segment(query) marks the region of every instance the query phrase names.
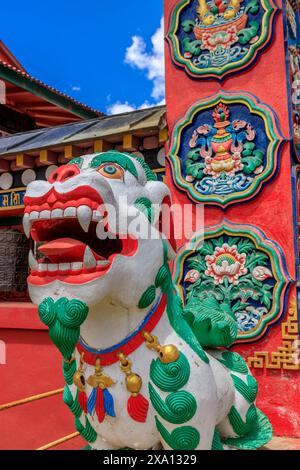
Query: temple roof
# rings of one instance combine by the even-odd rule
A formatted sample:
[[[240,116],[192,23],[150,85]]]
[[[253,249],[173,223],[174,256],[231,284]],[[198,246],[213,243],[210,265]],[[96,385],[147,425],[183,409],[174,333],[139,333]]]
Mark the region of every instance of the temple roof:
[[[13,156],[20,154],[31,154],[35,155],[35,152],[50,148],[54,150],[61,147],[78,145],[97,140],[102,139],[113,145],[117,144],[124,135],[133,135],[137,138],[141,137],[157,135],[158,129],[162,130],[166,128],[165,115],[166,109],[164,105],[151,108],[128,112],[116,115],[102,116],[98,118],[50,128],[45,128],[17,134],[0,139],[0,155],[1,159],[7,157],[11,160]]]
[[[0,80],[4,81],[6,86],[6,104],[11,107],[25,113],[34,118],[37,126],[42,127],[47,127],[81,120],[94,118],[104,114],[83,104],[69,96],[44,83],[30,75],[4,44],[1,40],[0,43]]]
[[[4,42],[0,40],[0,59],[1,61],[10,65],[26,73],[26,71],[24,67],[23,66],[8,48],[4,43]]]

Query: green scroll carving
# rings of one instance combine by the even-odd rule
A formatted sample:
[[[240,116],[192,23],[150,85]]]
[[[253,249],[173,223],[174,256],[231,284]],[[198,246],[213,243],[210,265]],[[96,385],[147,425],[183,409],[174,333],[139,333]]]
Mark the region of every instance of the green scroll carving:
[[[87,442],[91,443],[95,442],[97,438],[97,434],[96,432],[91,425],[86,415],[85,420],[85,425],[84,427],[78,417],[75,420],[75,426],[77,430],[81,435]]]
[[[63,395],[63,399],[64,403],[68,406],[72,413],[76,418],[79,418],[81,416],[82,412],[82,410],[77,400],[77,395],[74,401],[70,390],[67,384],[64,389]]]
[[[246,363],[242,357],[237,353],[229,351],[226,351],[222,353],[222,358],[218,358],[219,362],[226,366],[229,369],[234,372],[237,372],[243,374],[247,374],[249,371],[248,367]]]
[[[157,387],[163,391],[176,391],[183,387],[187,383],[190,376],[190,367],[188,361],[182,352],[177,361],[169,364],[164,364],[158,359],[152,361],[150,368],[150,375],[151,379]]]
[[[66,360],[69,360],[74,350],[80,335],[80,326],[85,320],[88,314],[89,309],[85,303],[79,300],[69,300],[66,298],[61,298],[55,302],[52,298],[47,298],[39,305],[39,314],[41,321],[49,327],[49,332],[51,339]]]
[[[231,377],[233,381],[235,388],[245,399],[248,403],[253,403],[255,400],[257,395],[258,389],[258,385],[256,379],[250,374],[248,374],[246,378],[247,382],[245,384],[244,380],[233,374],[231,374]]]
[[[197,404],[195,399],[192,394],[186,391],[179,391],[172,393],[167,396],[166,401],[163,400],[150,383],[149,385],[150,400],[155,409],[159,414],[162,418],[171,423],[176,424],[181,424],[186,422],[190,420],[195,415],[197,408]]]
[[[189,426],[185,426],[179,427],[175,429],[170,433],[168,431],[156,416],[156,425],[159,432],[164,441],[168,444],[169,447],[175,450],[192,450],[196,449],[199,444],[200,440],[200,434],[198,430],[193,427]]]
[[[154,285],[152,286],[150,286],[143,294],[139,302],[138,307],[141,309],[147,308],[149,306],[153,303],[155,299],[156,289]]]

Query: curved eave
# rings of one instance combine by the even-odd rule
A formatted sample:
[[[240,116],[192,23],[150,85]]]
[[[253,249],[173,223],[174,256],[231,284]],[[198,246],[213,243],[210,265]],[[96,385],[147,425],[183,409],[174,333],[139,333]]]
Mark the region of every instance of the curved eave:
[[[73,115],[83,119],[91,119],[104,115],[102,113],[86,106],[70,97],[43,83],[27,74],[7,64],[0,61],[0,79],[5,80],[10,83],[64,110]]]

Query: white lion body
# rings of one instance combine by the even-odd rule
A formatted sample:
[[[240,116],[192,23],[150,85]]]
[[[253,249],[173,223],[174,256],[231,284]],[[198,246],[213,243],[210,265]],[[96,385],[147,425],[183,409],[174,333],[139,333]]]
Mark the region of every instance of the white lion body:
[[[38,284],[33,276],[29,277],[29,289],[32,300],[38,305],[46,298],[50,297],[55,301],[62,298],[77,299],[87,304],[90,313],[80,328],[80,336],[92,348],[104,349],[120,342],[138,327],[161,295],[161,289],[156,287],[155,298],[147,308],[139,308],[138,304],[143,294],[149,286],[154,284],[158,272],[164,263],[164,252],[161,234],[156,238],[138,240],[138,247],[133,256],[117,255],[107,273],[88,282],[80,284],[54,278],[50,283]],[[211,449],[216,427],[220,432],[221,438],[237,437],[228,421],[228,413],[234,405],[244,422],[250,405],[235,388],[231,376],[231,371],[215,358],[222,356],[222,351],[210,351],[207,355],[210,361],[206,362],[174,331],[166,311],[163,315],[151,334],[158,337],[161,345],[172,344],[185,355],[190,367],[190,378],[182,390],[188,391],[195,399],[198,405],[195,414],[185,425],[195,428],[200,434],[200,439],[197,449]],[[91,444],[94,449],[118,449],[126,447],[137,449],[146,449],[157,448],[161,443],[164,449],[172,449],[162,438],[155,423],[156,412],[149,397],[150,367],[151,363],[158,355],[143,344],[130,354],[133,372],[141,376],[143,383],[141,392],[149,401],[150,405],[146,422],[138,423],[129,416],[127,410],[128,391],[125,385],[125,377],[118,362],[103,368],[104,373],[117,382],[109,389],[114,399],[116,417],[106,416],[103,422],[99,423],[96,414],[87,416],[97,435],[97,440]],[[125,210],[131,215],[134,202],[137,198],[146,197],[154,204],[161,204],[164,198],[170,195],[168,189],[163,183],[147,180],[143,167],[133,157],[125,156],[132,161],[138,177],[124,170],[122,180],[111,180],[99,174],[98,169],[90,166],[95,156],[84,156],[80,170],[74,176],[55,182],[33,182],[28,187],[26,196],[32,201],[48,194],[54,188],[57,195],[65,198],[67,194],[83,186],[94,189],[102,198],[105,203],[113,205],[117,213],[122,215]],[[43,217],[53,218],[53,214],[31,212],[29,207],[24,222],[25,231],[29,231],[35,220],[39,220]],[[86,363],[83,372],[85,379],[94,373],[95,367]],[[178,426],[159,417],[165,428],[170,433]],[[77,388],[74,384],[69,387],[75,401]],[[159,214],[154,212],[152,224],[156,228]],[[127,204],[118,202],[120,197],[127,195]],[[168,393],[158,390],[160,396],[164,401]],[[79,419],[84,427],[86,417],[84,412]],[[235,375],[245,381],[246,375],[235,372]],[[90,395],[92,388],[87,384],[85,394]],[[74,351],[78,369],[79,365],[79,353]],[[113,228],[116,233],[121,229],[117,222]],[[62,210],[59,217],[66,218]]]

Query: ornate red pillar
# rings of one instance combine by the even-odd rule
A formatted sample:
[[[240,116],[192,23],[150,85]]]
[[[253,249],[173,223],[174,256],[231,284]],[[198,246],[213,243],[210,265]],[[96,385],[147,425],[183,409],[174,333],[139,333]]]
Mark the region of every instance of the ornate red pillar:
[[[298,163],[300,156],[300,115],[298,111],[297,81],[300,77],[300,48],[296,45],[300,35],[299,11],[298,2],[275,2],[271,0],[213,0],[165,0],[167,118],[170,132],[168,155],[167,181],[171,188],[174,202],[204,204],[205,224],[204,242],[193,253],[183,244],[174,265],[174,276],[185,302],[192,296],[201,302],[209,295],[213,295],[221,308],[229,308],[236,316],[239,327],[238,339],[233,348],[246,359],[259,383],[258,405],[270,418],[277,436],[298,436],[300,431],[297,288],[298,270],[298,241],[297,212],[299,192]]]

